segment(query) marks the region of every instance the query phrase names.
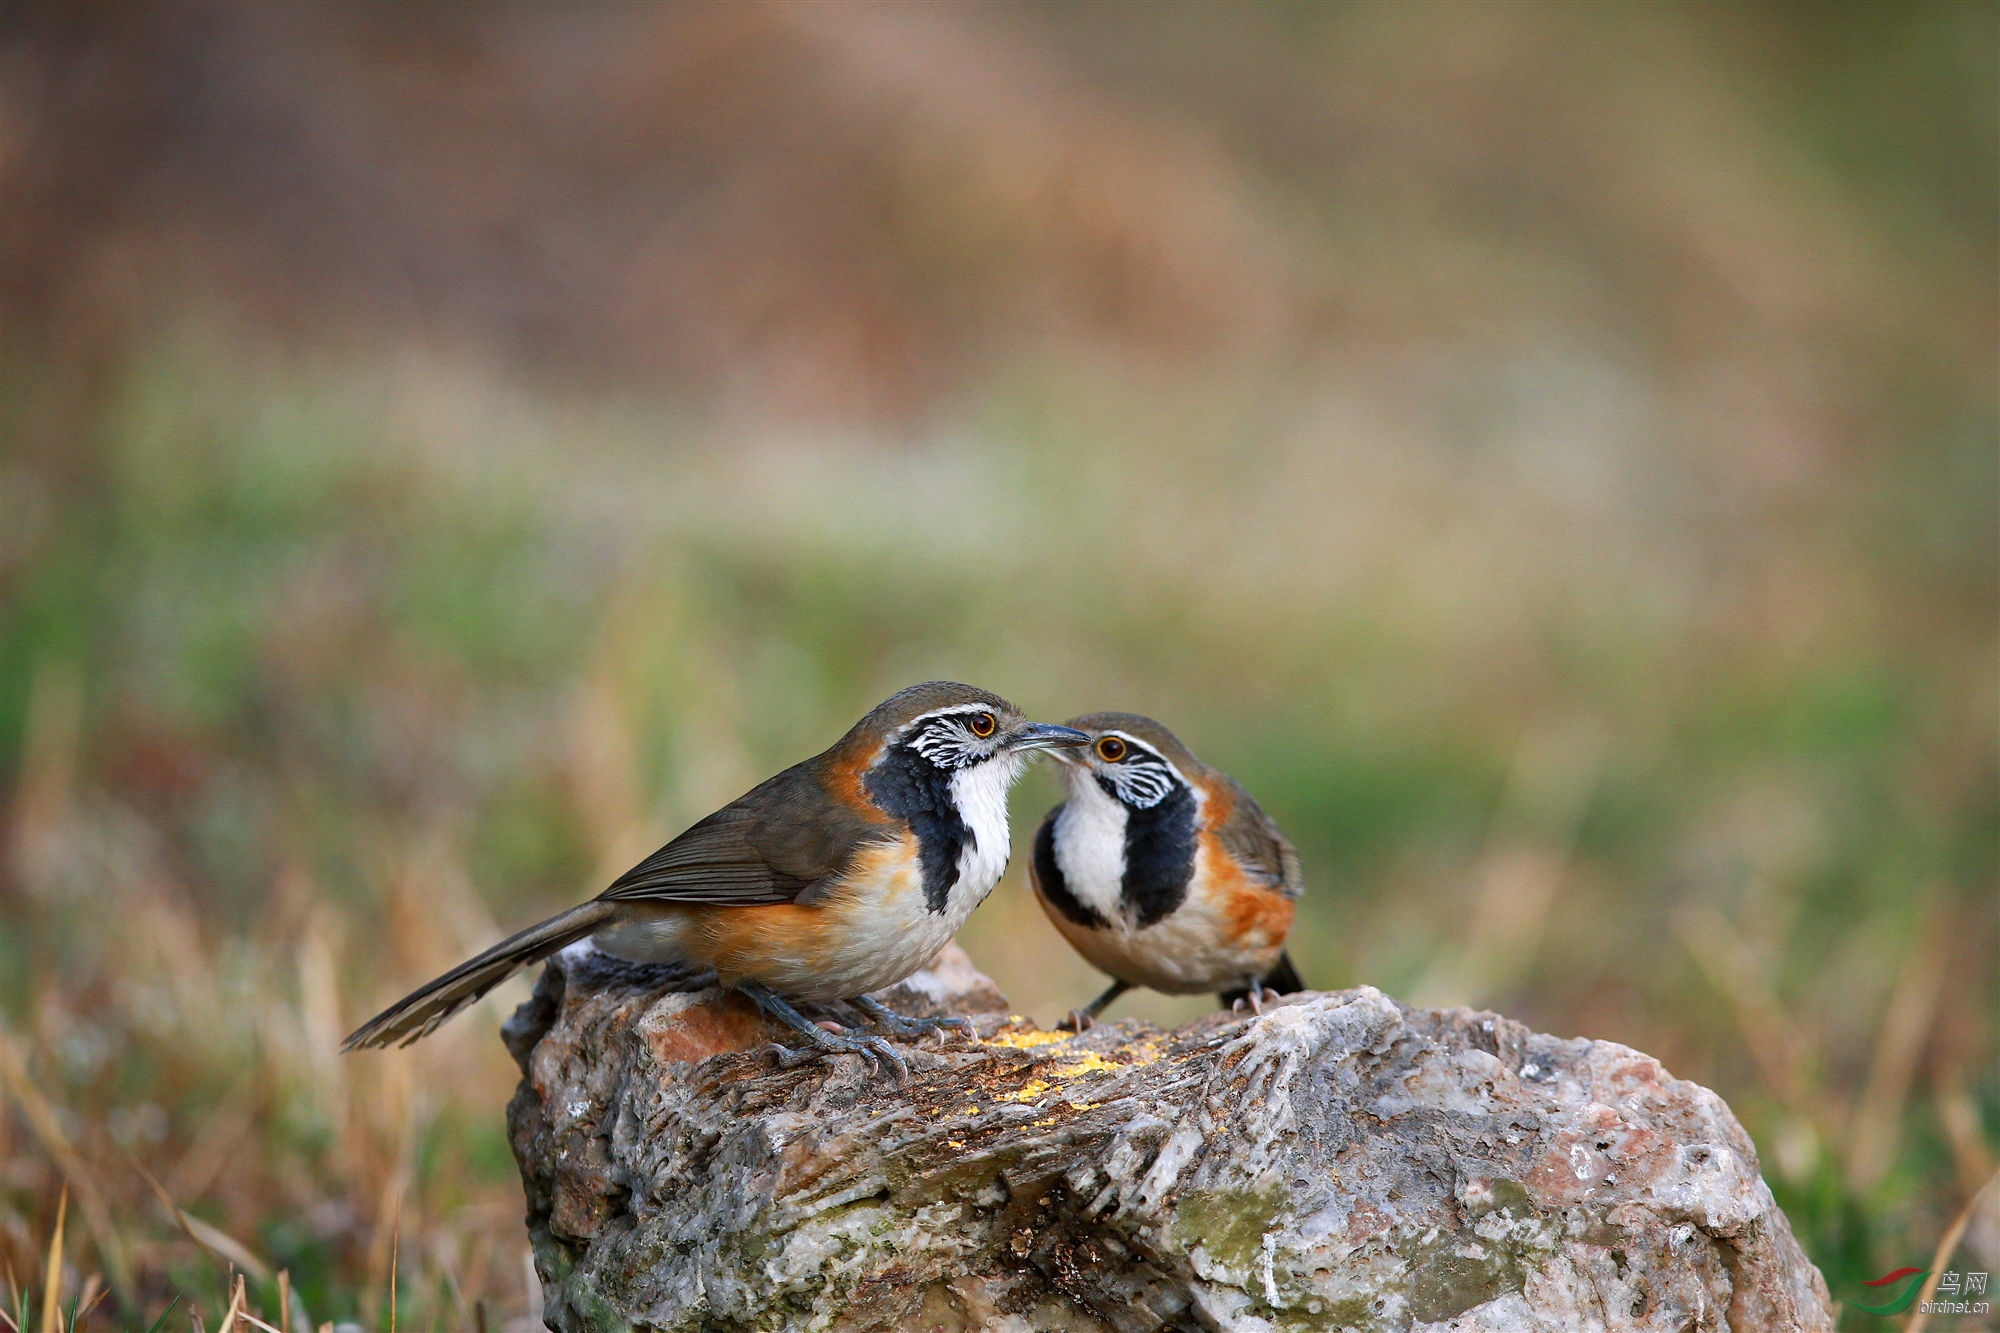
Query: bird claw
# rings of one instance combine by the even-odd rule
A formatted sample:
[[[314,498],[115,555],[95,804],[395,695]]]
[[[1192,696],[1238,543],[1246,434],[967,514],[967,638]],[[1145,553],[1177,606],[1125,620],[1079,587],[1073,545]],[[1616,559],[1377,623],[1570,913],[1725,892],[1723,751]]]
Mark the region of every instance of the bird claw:
[[[805,1047],[793,1048],[773,1041],[764,1048],[780,1067],[788,1070],[816,1060],[829,1060],[844,1055],[857,1055],[865,1061],[871,1070],[879,1074],[886,1068],[894,1074],[898,1085],[909,1081],[909,1069],[906,1061],[886,1040],[878,1036],[837,1035],[822,1031],[823,1040],[812,1038]]]
[[[917,1038],[936,1033],[943,1046],[945,1029],[956,1030],[971,1038],[976,1036],[975,1027],[969,1019],[959,1016],[933,1017],[917,1017],[902,1015],[870,997],[863,995],[850,1002],[866,1016],[870,1023],[899,1037]]]
[[[806,1040],[803,1048],[790,1048],[774,1042],[768,1048],[782,1068],[790,1069],[814,1059],[824,1059],[845,1054],[859,1055],[878,1073],[885,1067],[894,1072],[899,1084],[908,1082],[909,1068],[903,1057],[883,1037],[854,1033],[834,1024],[809,1020],[780,996],[755,983],[738,983],[738,988],[767,1015],[781,1022]]]
[[[858,1039],[864,1047],[867,1053],[875,1057],[878,1073],[883,1063],[893,1070],[899,1085],[908,1083],[910,1076],[908,1064],[889,1042],[882,1038],[870,1036]]]
[[[1057,1030],[1081,1033],[1091,1030],[1095,1025],[1095,1018],[1083,1010],[1072,1010],[1066,1017],[1058,1021],[1056,1025]]]
[[[825,1053],[815,1048],[794,1049],[777,1042],[770,1042],[763,1049],[763,1053],[771,1056],[780,1068],[791,1069],[812,1060],[824,1057]]]

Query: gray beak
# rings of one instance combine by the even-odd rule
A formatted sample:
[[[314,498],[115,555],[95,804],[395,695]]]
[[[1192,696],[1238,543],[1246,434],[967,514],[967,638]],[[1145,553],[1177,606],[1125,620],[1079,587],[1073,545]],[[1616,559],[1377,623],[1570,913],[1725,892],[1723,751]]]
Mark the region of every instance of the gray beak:
[[[1032,751],[1048,750],[1057,751],[1086,746],[1092,743],[1088,733],[1072,728],[1052,724],[1028,723],[1013,735],[1008,743],[1010,749]]]

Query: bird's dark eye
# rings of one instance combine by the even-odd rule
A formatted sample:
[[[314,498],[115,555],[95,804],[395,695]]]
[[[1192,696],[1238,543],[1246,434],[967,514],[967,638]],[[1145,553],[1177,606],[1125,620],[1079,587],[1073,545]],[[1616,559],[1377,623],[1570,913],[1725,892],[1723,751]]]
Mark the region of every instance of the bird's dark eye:
[[[969,728],[974,736],[983,739],[993,735],[997,727],[997,720],[991,712],[983,712],[970,717],[968,724]]]
[[[1100,758],[1107,762],[1118,762],[1127,755],[1127,746],[1122,740],[1114,736],[1101,737],[1096,746],[1096,750]]]

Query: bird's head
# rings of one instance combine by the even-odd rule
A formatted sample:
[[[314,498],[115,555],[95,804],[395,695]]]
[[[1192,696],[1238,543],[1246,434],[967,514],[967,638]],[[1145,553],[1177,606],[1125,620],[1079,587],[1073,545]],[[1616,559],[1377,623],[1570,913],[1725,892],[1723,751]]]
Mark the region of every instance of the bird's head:
[[[1004,763],[1010,773],[1035,752],[1047,750],[1059,752],[1088,745],[1090,738],[1074,728],[1030,721],[1009,702],[985,690],[952,682],[930,682],[903,689],[872,711],[850,734],[892,751],[912,755],[945,776],[995,762]]]
[[[1193,791],[1191,775],[1198,771],[1198,761],[1165,726],[1149,718],[1129,713],[1105,712],[1073,717],[1067,725],[1087,737],[1086,744],[1059,752],[1073,798],[1101,792],[1130,810],[1150,810],[1178,791]]]

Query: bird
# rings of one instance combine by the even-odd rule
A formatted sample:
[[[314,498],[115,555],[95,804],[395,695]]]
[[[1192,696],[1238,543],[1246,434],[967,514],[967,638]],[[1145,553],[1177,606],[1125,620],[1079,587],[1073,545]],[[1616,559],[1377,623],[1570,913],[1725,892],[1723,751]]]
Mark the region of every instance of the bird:
[[[1102,712],[1072,718],[1067,725],[1088,735],[1089,745],[1062,752],[1068,799],[1051,810],[1038,827],[1029,868],[1034,893],[1054,926],[1091,964],[1115,980],[1103,994],[1059,1026],[1087,1029],[1111,1002],[1136,985],[1178,995],[1216,990],[1224,1004],[1261,1011],[1264,997],[1306,989],[1284,947],[1304,883],[1298,856],[1275,822],[1234,778],[1203,764],[1160,722],[1132,713]]]
[[[803,1048],[772,1047],[784,1066],[852,1052],[907,1077],[907,1065],[883,1037],[809,1020],[796,1006],[848,1005],[861,1011],[871,1025],[906,1038],[970,1025],[963,1019],[908,1018],[868,996],[921,968],[948,942],[1000,879],[1010,856],[1007,792],[1036,752],[1088,745],[1089,737],[1074,728],[1031,722],[1000,696],[968,685],[934,680],[902,689],[872,710],[826,751],[787,768],[693,825],[618,878],[597,897],[517,933],[407,995],[346,1037],[342,1050],[411,1044],[519,970],[586,938],[610,956],[713,973],[804,1040]]]

